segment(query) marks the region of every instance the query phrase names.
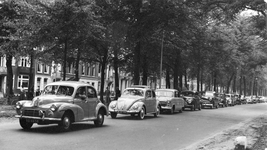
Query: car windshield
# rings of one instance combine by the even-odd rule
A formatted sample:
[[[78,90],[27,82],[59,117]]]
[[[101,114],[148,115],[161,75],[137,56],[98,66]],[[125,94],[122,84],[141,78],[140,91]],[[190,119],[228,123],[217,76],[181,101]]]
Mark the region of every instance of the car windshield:
[[[205,95],[207,97],[213,97],[214,95],[214,93],[212,92],[206,92]]]
[[[171,91],[156,91],[156,95],[162,97],[174,97],[174,93]]]
[[[183,92],[181,93],[184,97],[185,96],[193,97],[194,95],[194,93],[192,92]]]
[[[130,96],[128,95],[135,96],[143,96],[144,94],[144,92],[140,89],[128,89],[124,90],[124,92],[122,94],[122,96]]]
[[[46,86],[42,94],[45,95],[64,95],[71,96],[73,94],[74,88],[70,86],[54,85],[50,85]]]

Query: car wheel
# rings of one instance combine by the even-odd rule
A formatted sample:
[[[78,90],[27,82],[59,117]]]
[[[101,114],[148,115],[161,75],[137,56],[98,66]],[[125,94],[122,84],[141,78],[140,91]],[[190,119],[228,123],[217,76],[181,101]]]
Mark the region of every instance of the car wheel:
[[[174,112],[174,108],[170,109],[170,114],[173,114]]]
[[[160,107],[158,105],[157,108],[156,113],[154,113],[154,117],[157,117],[159,115],[160,111]]]
[[[70,114],[69,113],[65,113],[62,118],[60,123],[59,124],[60,129],[63,131],[67,131],[71,129],[72,119]]]
[[[100,109],[97,115],[97,120],[94,121],[95,126],[99,127],[103,125],[104,121],[104,112],[101,110]]]
[[[113,112],[109,113],[111,114],[111,118],[115,119],[117,115],[117,113]]]
[[[145,115],[145,108],[143,106],[138,115],[138,116],[140,120],[143,120]]]
[[[195,110],[195,106],[193,104],[191,107],[191,111]]]
[[[28,130],[32,127],[33,123],[27,122],[26,119],[20,118],[19,121],[20,125],[23,129]]]
[[[199,110],[203,109],[200,107],[202,107],[200,103],[198,109]]]
[[[182,111],[186,110],[184,109],[186,108],[182,107]]]
[[[182,107],[179,111],[179,113],[182,113],[183,111]]]
[[[218,107],[220,106],[216,105],[216,109],[218,109]]]

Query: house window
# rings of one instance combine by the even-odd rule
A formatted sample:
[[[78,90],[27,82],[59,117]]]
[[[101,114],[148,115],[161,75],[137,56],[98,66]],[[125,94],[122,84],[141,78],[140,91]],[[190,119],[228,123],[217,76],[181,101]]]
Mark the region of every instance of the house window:
[[[85,65],[83,64],[82,63],[82,67],[81,70],[82,68],[81,73],[83,75],[85,75]]]
[[[37,67],[37,73],[42,73],[42,64],[39,64],[38,62]]]
[[[86,75],[88,75],[89,77],[90,73],[90,64],[88,62],[87,67],[87,71]]]
[[[91,76],[95,76],[95,65],[93,65],[92,68]]]
[[[44,69],[44,73],[47,74],[49,74],[49,66],[47,65],[45,65]]]
[[[24,57],[21,57],[19,62],[18,66],[23,67],[28,67],[29,66],[28,61],[28,59]]]
[[[46,86],[48,81],[48,79],[46,78],[44,78],[44,86]]]
[[[28,88],[29,80],[29,76],[27,75],[20,75],[18,78],[18,88],[26,88],[27,89]]]
[[[15,66],[16,62],[16,60],[13,56],[12,58],[12,66]]]

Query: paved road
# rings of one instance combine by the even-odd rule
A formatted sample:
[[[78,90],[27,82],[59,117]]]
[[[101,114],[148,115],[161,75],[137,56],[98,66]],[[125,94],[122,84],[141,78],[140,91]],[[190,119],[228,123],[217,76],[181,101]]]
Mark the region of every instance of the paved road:
[[[172,115],[166,114],[161,114],[158,118],[154,118],[153,115],[149,115],[143,120],[137,120],[129,116],[119,115],[117,119],[106,118],[104,126],[99,128],[93,126],[93,122],[74,124],[74,128],[73,131],[62,133],[58,131],[56,125],[42,126],[34,125],[31,131],[23,131],[17,122],[5,123],[0,123],[0,149],[3,150],[55,150],[77,150],[81,149],[96,150],[151,150],[178,150],[205,138],[209,137],[217,133],[241,122],[267,112],[267,103],[262,104],[252,104],[216,109],[206,109],[199,111],[185,111],[182,113],[177,113]]]

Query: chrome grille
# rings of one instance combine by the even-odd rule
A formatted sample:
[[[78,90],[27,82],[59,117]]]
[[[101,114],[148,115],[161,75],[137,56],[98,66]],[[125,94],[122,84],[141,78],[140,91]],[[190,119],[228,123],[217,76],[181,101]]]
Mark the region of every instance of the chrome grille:
[[[23,116],[28,116],[39,117],[39,110],[24,110],[23,112]]]

